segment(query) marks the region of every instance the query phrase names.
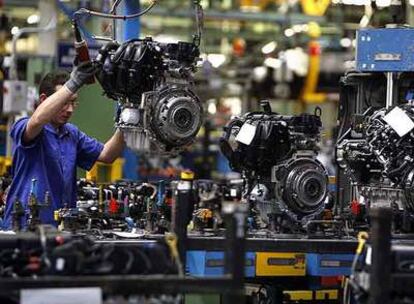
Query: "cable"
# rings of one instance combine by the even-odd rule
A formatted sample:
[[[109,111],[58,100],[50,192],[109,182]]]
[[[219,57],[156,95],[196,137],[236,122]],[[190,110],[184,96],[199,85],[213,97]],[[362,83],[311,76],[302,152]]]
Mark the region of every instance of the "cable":
[[[152,272],[153,270],[153,266],[150,257],[142,250],[138,248],[136,248],[135,252],[141,257],[142,261],[145,266],[145,270],[141,273],[143,274],[146,274]],[[141,263],[140,265],[142,265]]]
[[[116,13],[116,9],[122,1],[123,0],[116,0],[112,6],[110,10],[110,14],[114,14]]]
[[[45,230],[43,225],[41,225],[37,228],[39,229],[41,248],[42,246],[42,254],[41,256],[47,268],[49,268],[51,267],[51,263],[48,257],[47,252],[47,238]]]
[[[116,15],[109,13],[104,13],[90,10],[83,8],[80,9],[74,13],[73,18],[76,20],[80,19],[83,15],[112,19],[126,20],[140,17],[146,14],[147,13],[157,4],[158,0],[152,0],[151,3],[146,9],[135,14],[129,15]]]
[[[345,127],[346,122],[348,119],[349,110],[348,103],[349,98],[348,93],[345,88],[345,84],[342,84],[340,88],[342,94],[340,94],[340,106],[342,106],[343,107],[342,120],[340,124],[337,136],[336,143],[339,143],[341,138],[343,134],[342,134]],[[341,119],[339,116],[338,119]]]
[[[73,19],[73,15],[75,11],[67,6],[64,2],[64,0],[59,0],[57,1],[56,1],[59,8],[69,20],[72,20]],[[94,38],[88,30],[83,25],[79,23],[79,26],[82,33],[84,37],[88,44],[93,44],[95,39]]]
[[[345,278],[345,284],[343,290],[343,304],[349,304],[350,300],[349,293],[350,292],[349,285],[349,278]]]
[[[358,235],[358,245],[355,256],[354,257],[351,268],[351,275],[349,279],[346,279],[345,284],[343,298],[343,303],[346,304],[350,303],[350,299],[349,294],[350,296],[349,280],[353,279],[354,275],[357,265],[359,259],[365,247],[366,242],[368,238],[368,233],[364,231],[361,231]]]
[[[194,1],[195,11],[195,16],[197,29],[197,33],[194,37],[193,42],[197,47],[199,47],[201,43],[202,32],[204,25],[203,26],[204,19],[204,15],[202,7],[200,3],[200,0],[196,0]]]
[[[184,276],[183,266],[181,261],[180,259],[180,255],[179,255],[177,243],[178,243],[178,239],[175,233],[168,233],[165,235],[165,239],[168,246],[170,250],[171,255],[174,259],[176,263],[178,269],[178,273],[180,277]]]
[[[95,11],[90,10],[83,8],[80,9],[73,14],[73,19],[78,20],[84,15],[117,20],[124,20],[136,18],[143,16],[147,13],[157,4],[159,0],[152,0],[150,4],[146,9],[135,14],[129,15],[119,15],[115,14],[117,6],[123,1],[121,0],[116,0],[112,6],[110,12],[106,13]],[[196,21],[197,34],[194,35],[193,40],[194,45],[198,47],[200,46],[201,42],[202,33],[204,25],[204,16],[203,9],[200,3],[200,0],[194,0],[195,19]]]
[[[127,274],[130,273],[131,270],[134,262],[135,261],[133,252],[132,252],[126,248],[125,253],[126,253],[128,258],[126,262],[125,263],[124,269],[120,272],[123,274]]]

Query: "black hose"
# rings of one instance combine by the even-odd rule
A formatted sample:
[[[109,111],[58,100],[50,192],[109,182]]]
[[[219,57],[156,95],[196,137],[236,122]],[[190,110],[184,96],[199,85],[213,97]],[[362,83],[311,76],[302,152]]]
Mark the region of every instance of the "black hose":
[[[393,176],[395,176],[401,172],[408,164],[407,160],[406,162],[405,160],[400,166],[388,172],[388,175],[392,177]]]

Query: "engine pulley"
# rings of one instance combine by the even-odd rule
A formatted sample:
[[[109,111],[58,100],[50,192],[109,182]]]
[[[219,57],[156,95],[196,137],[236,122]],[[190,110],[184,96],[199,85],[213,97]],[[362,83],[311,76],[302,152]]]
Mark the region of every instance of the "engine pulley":
[[[158,101],[154,103],[155,105],[154,114],[151,122],[152,128],[151,128],[157,136],[157,139],[168,146],[175,147],[188,144],[193,141],[201,126],[203,113],[201,104],[197,96],[188,89],[182,88],[168,88],[162,90],[158,96]]]
[[[320,162],[313,158],[304,158],[294,158],[281,165],[274,167],[273,176],[276,187],[276,194],[289,210],[300,216],[304,216],[319,212],[323,209],[326,198],[328,194],[328,176],[326,171]]]

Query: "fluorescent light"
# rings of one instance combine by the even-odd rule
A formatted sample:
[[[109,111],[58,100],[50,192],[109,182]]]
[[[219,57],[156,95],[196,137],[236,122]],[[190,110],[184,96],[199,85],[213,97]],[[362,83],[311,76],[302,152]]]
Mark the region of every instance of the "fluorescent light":
[[[14,35],[18,33],[19,29],[19,27],[15,26],[13,28],[12,26],[11,33],[13,35]]]
[[[222,54],[208,54],[207,57],[208,61],[212,64],[214,68],[218,68],[219,67],[223,64],[224,64],[226,60],[226,56]]]
[[[331,3],[336,4],[342,3],[346,5],[353,5],[362,6],[369,5],[371,1],[372,0],[336,0]],[[391,1],[389,0],[384,0],[386,1]]]
[[[208,113],[212,114],[212,115],[216,114],[217,110],[217,108],[215,102],[210,102],[208,105]]]
[[[264,66],[258,66],[253,69],[253,77],[254,81],[259,82],[263,81],[265,78],[267,74],[267,70],[269,70]]]
[[[281,60],[276,58],[266,58],[264,62],[264,65],[268,67],[270,67],[276,69],[277,69],[281,67]]]
[[[307,75],[309,63],[309,56],[307,52],[302,48],[301,47],[297,47],[295,48],[286,50],[284,56],[288,70],[292,70],[295,74],[303,77]]]
[[[284,31],[284,35],[287,37],[292,37],[295,33],[293,29],[291,28],[289,28]]]
[[[40,20],[40,19],[39,15],[35,14],[30,15],[27,19],[27,23],[30,24],[37,24]]]
[[[265,54],[269,54],[275,51],[277,47],[277,42],[273,41],[268,43],[262,47],[262,53]]]
[[[295,33],[298,33],[302,31],[302,25],[298,24],[294,25],[293,24],[292,28]]]
[[[163,43],[175,43],[180,39],[177,37],[171,36],[169,35],[161,34],[154,37],[154,40]]]
[[[391,5],[391,0],[376,0],[376,5],[379,7],[387,7]]]
[[[352,42],[350,38],[342,38],[340,41],[340,45],[345,48],[347,48],[351,47],[352,43]]]

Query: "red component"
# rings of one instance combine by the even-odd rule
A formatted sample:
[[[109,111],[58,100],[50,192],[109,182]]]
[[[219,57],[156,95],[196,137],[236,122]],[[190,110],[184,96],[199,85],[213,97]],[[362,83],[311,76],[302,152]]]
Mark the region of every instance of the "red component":
[[[331,276],[327,277],[321,277],[321,286],[324,287],[329,287],[336,286],[340,285],[341,279],[341,277],[335,276]]]
[[[64,242],[64,238],[61,236],[56,236],[55,240],[58,245],[62,245]]]
[[[242,38],[238,37],[240,38],[235,38],[232,43],[233,53],[235,56],[240,57],[244,56],[246,49],[246,41]]]
[[[40,258],[36,256],[33,256],[29,257],[29,263],[40,263]]]
[[[109,203],[109,213],[114,214],[118,213],[119,209],[119,205],[117,201],[113,198],[112,197]]]
[[[321,54],[321,50],[320,46],[318,42],[317,42],[314,41],[309,44],[309,52],[310,56],[319,56]]]
[[[172,206],[174,201],[173,202],[173,198],[169,197],[166,197],[165,200],[165,204],[170,207]]]
[[[305,258],[301,256],[296,256],[295,258],[295,262],[298,264],[304,264],[305,262]]]
[[[359,215],[361,212],[361,205],[357,200],[353,200],[351,203],[351,213],[355,215]]]
[[[32,271],[36,272],[40,270],[40,263],[31,263],[27,265],[27,268],[31,271]]]
[[[25,267],[29,270],[33,272],[36,272],[40,270],[40,265],[41,261],[39,257],[37,256],[30,256],[28,259],[28,265]]]

